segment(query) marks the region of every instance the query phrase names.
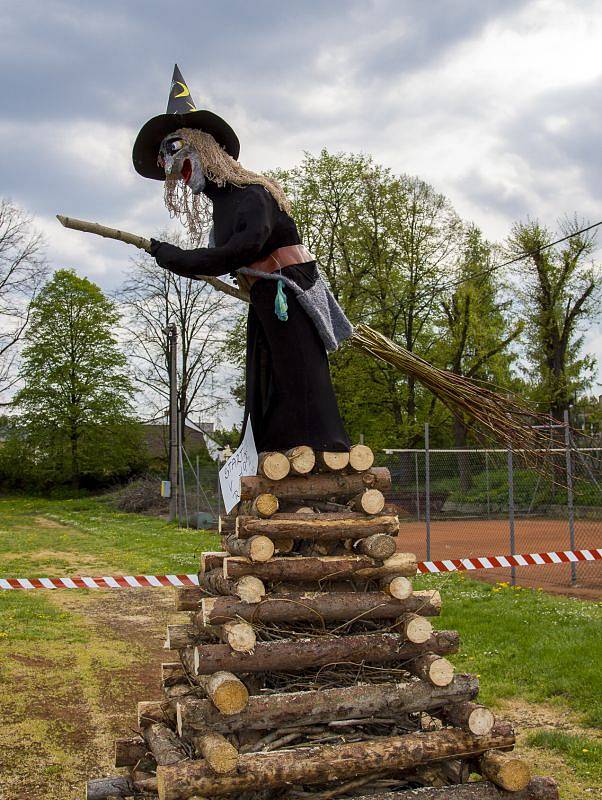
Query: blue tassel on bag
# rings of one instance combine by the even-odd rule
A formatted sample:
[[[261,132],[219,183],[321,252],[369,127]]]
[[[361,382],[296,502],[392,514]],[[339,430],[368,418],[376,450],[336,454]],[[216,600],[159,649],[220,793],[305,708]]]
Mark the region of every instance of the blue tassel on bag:
[[[284,291],[284,283],[282,280],[278,280],[277,287],[277,291],[275,299],[275,313],[279,320],[284,322],[288,320],[288,309],[287,300]]]

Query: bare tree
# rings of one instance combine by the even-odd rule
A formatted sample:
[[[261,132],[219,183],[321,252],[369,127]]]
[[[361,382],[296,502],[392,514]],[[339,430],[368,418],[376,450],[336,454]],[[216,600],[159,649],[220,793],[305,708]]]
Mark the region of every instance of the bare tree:
[[[192,413],[213,414],[221,408],[225,402],[222,386],[225,378],[223,370],[223,348],[228,321],[232,318],[235,301],[203,282],[183,278],[159,267],[153,258],[145,254],[133,260],[132,270],[117,295],[124,315],[125,343],[131,360],[134,380],[144,389],[155,413],[168,405],[169,385],[167,326],[172,323],[177,326],[179,350],[178,379],[183,441],[185,437],[185,420]],[[175,244],[187,245],[170,237]]]
[[[16,205],[7,199],[1,199],[0,204],[0,393],[10,390],[17,380],[15,364],[18,353],[18,345],[28,324],[32,301],[35,297],[39,288],[48,275],[43,253],[44,243],[42,235],[32,227],[31,219]]]

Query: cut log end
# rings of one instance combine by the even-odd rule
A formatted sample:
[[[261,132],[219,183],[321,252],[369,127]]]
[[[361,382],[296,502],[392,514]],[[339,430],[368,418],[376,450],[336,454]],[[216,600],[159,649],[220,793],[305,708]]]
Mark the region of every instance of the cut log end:
[[[258,473],[269,480],[278,481],[283,479],[290,473],[290,463],[288,458],[283,453],[277,452],[260,453],[258,468]]]
[[[218,710],[226,716],[239,713],[248,705],[249,693],[246,687],[239,678],[229,672],[222,671],[206,676],[199,677],[199,681],[209,698]],[[198,656],[198,648],[195,652],[195,661]]]
[[[264,583],[258,578],[253,575],[247,575],[240,578],[236,583],[236,594],[241,601],[253,604],[259,603],[266,596],[266,591]]]
[[[467,727],[470,732],[477,736],[487,735],[493,729],[495,722],[494,714],[487,708],[483,706],[475,706],[468,716],[467,723]]]
[[[269,518],[279,510],[279,502],[277,497],[271,493],[262,493],[255,498],[252,504],[252,511],[259,516],[263,518]]]
[[[433,627],[430,621],[426,618],[417,614],[409,613],[401,617],[394,629],[401,631],[407,640],[415,644],[422,644],[428,641],[433,632]]]
[[[397,545],[395,538],[386,534],[378,533],[364,539],[360,539],[354,543],[354,549],[358,552],[380,561],[384,561],[389,558],[395,553]]]
[[[481,774],[501,788],[511,792],[517,792],[526,788],[530,779],[530,771],[526,762],[519,758],[509,753],[492,750],[483,754],[479,761]]]
[[[288,450],[285,454],[289,461],[290,465],[290,469],[293,474],[300,475],[304,475],[310,473],[314,468],[316,461],[316,457],[312,448],[308,446],[299,446]]]
[[[256,643],[256,635],[252,626],[245,622],[238,621],[226,622],[222,627],[222,639],[236,652],[249,653],[254,650]]]
[[[324,451],[317,454],[317,461],[320,467],[331,472],[338,472],[343,470],[348,466],[349,462],[350,456],[348,451],[340,452]]]
[[[419,677],[438,687],[446,687],[452,682],[454,675],[454,666],[446,659],[433,653],[426,653],[412,661],[408,662],[407,669],[414,674]]]
[[[374,455],[372,450],[368,446],[360,444],[352,446],[349,455],[349,465],[355,472],[362,472],[371,468],[374,462]]]
[[[397,599],[404,600],[411,596],[413,592],[412,582],[406,577],[397,576],[392,578],[384,578],[381,583],[381,588],[388,594]]]
[[[383,493],[377,489],[367,489],[355,497],[351,503],[351,505],[355,510],[364,512],[365,514],[372,515],[380,514],[383,510],[385,506],[385,499]]]

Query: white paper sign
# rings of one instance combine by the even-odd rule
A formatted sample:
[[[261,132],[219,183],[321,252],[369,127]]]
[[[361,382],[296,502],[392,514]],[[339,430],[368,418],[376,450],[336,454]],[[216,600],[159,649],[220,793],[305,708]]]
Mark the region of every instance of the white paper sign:
[[[240,479],[244,476],[257,475],[258,456],[254,440],[250,418],[248,417],[244,436],[240,446],[226,462],[219,472],[220,485],[226,513],[230,511],[240,500]]]

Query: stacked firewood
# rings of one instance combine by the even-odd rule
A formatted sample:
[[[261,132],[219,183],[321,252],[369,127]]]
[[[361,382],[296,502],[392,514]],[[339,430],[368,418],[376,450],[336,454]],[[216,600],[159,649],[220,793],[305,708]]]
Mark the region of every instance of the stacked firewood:
[[[387,469],[374,467],[371,449],[359,444],[348,453],[314,453],[309,446],[260,456],[258,476],[241,479],[241,501],[233,513],[221,520],[222,551],[202,553],[198,587],[177,589],[176,609],[190,612],[189,622],[168,626],[166,648],[179,656],[162,665],[162,699],[138,704],[140,736],[116,741],[115,766],[130,768],[129,776],[89,781],[87,799],[140,796],[171,800],[236,797],[240,800],[325,800],[363,796],[372,800],[408,800],[415,798],[553,800],[559,796],[553,779],[531,778],[527,764],[512,754],[515,739],[512,727],[476,701],[479,683],[475,675],[457,674],[447,657],[459,649],[458,632],[433,629],[432,619],[440,614],[441,600],[437,590],[414,590],[415,555],[397,551],[398,517],[384,502],[391,480]]]

